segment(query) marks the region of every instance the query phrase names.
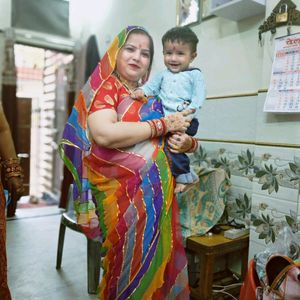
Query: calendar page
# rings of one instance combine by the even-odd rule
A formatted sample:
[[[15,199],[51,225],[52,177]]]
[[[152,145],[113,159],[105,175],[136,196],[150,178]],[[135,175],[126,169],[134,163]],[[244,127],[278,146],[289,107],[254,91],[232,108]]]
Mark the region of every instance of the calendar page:
[[[280,38],[275,40],[275,50],[272,68],[271,80],[264,106],[264,112],[300,112],[300,33],[298,33],[293,35]]]

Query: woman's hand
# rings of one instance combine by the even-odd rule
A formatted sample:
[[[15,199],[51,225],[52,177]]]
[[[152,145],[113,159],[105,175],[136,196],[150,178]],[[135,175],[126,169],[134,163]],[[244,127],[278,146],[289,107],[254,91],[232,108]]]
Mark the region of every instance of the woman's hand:
[[[23,177],[10,177],[8,180],[8,187],[15,201],[19,200],[20,197],[24,195]]]
[[[182,153],[187,152],[192,148],[193,142],[193,138],[185,133],[181,132],[175,132],[175,133],[171,135],[168,139],[168,145],[169,150],[173,153]]]
[[[143,90],[139,88],[132,91],[131,91],[130,95],[132,99],[136,99],[146,103],[148,102],[148,98],[145,95]]]
[[[191,120],[190,116],[189,118],[188,116],[195,111],[191,109],[180,112],[178,112],[171,114],[168,116],[164,118],[166,125],[167,132],[177,132],[175,131],[185,132],[189,126],[191,121]]]

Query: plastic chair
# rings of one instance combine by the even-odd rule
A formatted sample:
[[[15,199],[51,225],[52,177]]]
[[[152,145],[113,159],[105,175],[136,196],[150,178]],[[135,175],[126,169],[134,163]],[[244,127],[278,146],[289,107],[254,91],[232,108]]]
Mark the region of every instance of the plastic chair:
[[[256,300],[256,291],[259,286],[260,288],[260,282],[257,274],[255,268],[255,263],[253,259],[249,262],[247,273],[244,281],[240,291],[240,295],[239,300]]]
[[[100,251],[102,243],[87,238],[87,278],[88,294],[97,294],[99,283],[100,276],[101,258]],[[73,207],[73,185],[71,184],[69,189],[67,203],[67,212],[63,213],[61,219],[59,232],[57,253],[56,268],[58,271],[61,267],[63,250],[64,243],[64,239],[66,227],[70,228],[70,229],[80,233],[83,233],[80,227],[76,222],[76,218],[75,213]]]

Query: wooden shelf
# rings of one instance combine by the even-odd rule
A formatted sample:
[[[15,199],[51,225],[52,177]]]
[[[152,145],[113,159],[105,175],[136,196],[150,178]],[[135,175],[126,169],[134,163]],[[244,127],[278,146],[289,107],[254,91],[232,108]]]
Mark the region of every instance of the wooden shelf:
[[[199,274],[193,279],[196,279],[192,284],[194,288],[191,288],[191,299],[212,300],[213,298],[213,285],[214,281],[220,281],[223,285],[227,285],[227,279],[234,280],[232,273],[228,268],[227,264],[229,256],[235,256],[241,260],[241,277],[240,275],[241,282],[244,278],[247,270],[248,263],[249,235],[244,236],[233,240],[228,239],[224,237],[224,231],[219,234],[216,234],[204,236],[192,236],[187,238],[186,243],[186,251],[192,256],[199,256]],[[218,273],[214,272],[215,268],[214,267],[218,257],[224,257],[226,262],[225,273],[223,271]],[[239,293],[239,287],[236,292]],[[197,278],[199,282],[199,284],[197,284]]]

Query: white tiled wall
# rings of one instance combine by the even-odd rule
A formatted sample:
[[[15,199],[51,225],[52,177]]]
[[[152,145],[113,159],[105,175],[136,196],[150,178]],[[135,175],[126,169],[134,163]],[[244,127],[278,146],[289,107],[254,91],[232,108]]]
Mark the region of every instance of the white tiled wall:
[[[200,140],[200,144],[205,150],[210,158],[215,158],[221,153],[225,156],[232,162],[236,160],[238,155],[248,150],[255,155],[255,165],[262,169],[264,165],[271,166],[282,176],[278,176],[279,188],[277,192],[275,190],[270,193],[266,190],[262,190],[262,183],[259,183],[259,178],[254,177],[251,181],[245,175],[237,174],[232,174],[230,179],[232,186],[231,185],[230,197],[234,199],[245,193],[252,199],[252,213],[262,213],[271,217],[276,222],[284,221],[286,215],[290,215],[291,210],[300,216],[299,209],[300,202],[299,195],[299,187],[297,182],[291,182],[286,172],[289,168],[289,163],[298,159],[300,162],[300,149],[292,147],[286,147],[278,145],[266,146],[252,144],[232,143],[204,141]],[[250,242],[249,259],[256,253],[263,250],[267,246],[265,240],[258,239],[258,233],[255,232],[255,227],[251,228]],[[262,203],[268,206],[263,212],[258,210]],[[286,130],[286,135],[293,134]],[[218,105],[217,100],[214,104]],[[282,124],[283,128],[286,125]]]
[[[201,110],[200,109],[199,119],[200,123],[198,133],[199,137],[206,138],[211,138],[225,140],[254,141],[256,136],[256,121],[255,117],[256,113],[256,102],[257,96],[250,96],[246,97],[239,97],[222,99],[206,100]]]
[[[257,102],[257,115],[255,116],[256,132],[257,132],[256,139],[257,142],[272,143],[295,144],[299,145],[300,137],[300,125],[299,127],[300,119],[300,114],[290,114],[269,113],[263,112],[263,107],[266,96],[266,93],[260,93]]]

